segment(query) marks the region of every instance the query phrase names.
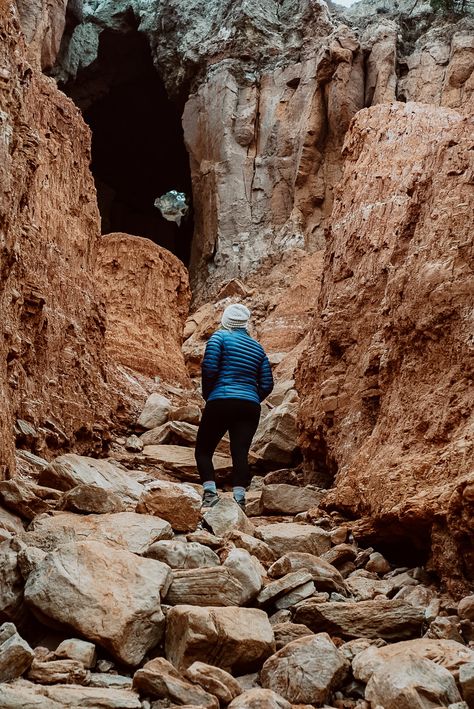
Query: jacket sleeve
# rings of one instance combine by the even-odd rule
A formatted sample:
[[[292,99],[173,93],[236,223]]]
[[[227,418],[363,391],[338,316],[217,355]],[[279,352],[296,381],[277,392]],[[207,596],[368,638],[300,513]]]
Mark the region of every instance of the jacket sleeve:
[[[203,397],[206,401],[211,393],[218,377],[223,346],[222,339],[218,332],[211,336],[207,343],[202,363],[202,389]]]
[[[270,364],[268,358],[265,353],[260,364],[258,375],[258,389],[259,397],[261,402],[270,394],[274,387],[274,383]]]

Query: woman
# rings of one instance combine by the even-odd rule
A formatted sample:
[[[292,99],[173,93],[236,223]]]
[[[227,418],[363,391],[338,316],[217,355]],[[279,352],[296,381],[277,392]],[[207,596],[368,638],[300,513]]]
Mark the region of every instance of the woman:
[[[247,328],[251,313],[243,304],[232,304],[225,309],[221,322],[222,327],[211,336],[207,344],[202,364],[202,390],[206,404],[198,432],[195,455],[198,469],[204,489],[202,507],[213,507],[218,501],[212,457],[219,442],[228,430],[233,467],[232,478],[234,499],[245,512],[245,488],[249,482],[248,452],[260,419],[260,404],[273,390],[273,379],[268,359],[261,345],[249,335]]]

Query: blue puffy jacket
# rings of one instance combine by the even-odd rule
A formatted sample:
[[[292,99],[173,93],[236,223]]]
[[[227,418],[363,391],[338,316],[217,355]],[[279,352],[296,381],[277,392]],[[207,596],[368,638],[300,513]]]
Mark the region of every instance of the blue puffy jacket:
[[[208,341],[202,364],[202,384],[203,396],[206,401],[211,401],[216,399],[235,398],[259,403],[264,400],[273,389],[273,379],[270,364],[262,346],[248,334],[245,329],[223,330],[215,331]]]

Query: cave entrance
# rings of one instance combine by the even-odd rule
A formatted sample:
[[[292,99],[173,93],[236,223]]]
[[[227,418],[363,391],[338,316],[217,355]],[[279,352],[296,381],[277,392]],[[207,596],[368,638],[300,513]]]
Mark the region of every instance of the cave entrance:
[[[173,252],[188,265],[193,229],[189,159],[184,143],[181,121],[182,106],[177,105],[168,98],[164,85],[154,66],[147,37],[137,30],[126,31],[104,30],[100,34],[97,60],[89,67],[78,74],[74,81],[60,87],[78,104],[92,132],[92,157],[91,168],[96,184],[103,234],[111,232],[123,232],[148,238]],[[174,222],[166,220],[154,204],[154,200],[170,190],[185,192],[190,210],[179,226]]]

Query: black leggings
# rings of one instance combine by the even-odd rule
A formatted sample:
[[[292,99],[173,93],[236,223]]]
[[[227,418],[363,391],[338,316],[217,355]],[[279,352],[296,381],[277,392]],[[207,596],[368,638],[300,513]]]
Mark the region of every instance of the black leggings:
[[[249,482],[248,454],[252,440],[258,426],[260,415],[260,405],[250,401],[229,398],[212,400],[206,404],[197,435],[195,454],[198,469],[202,483],[208,481],[215,481],[215,473],[212,458],[218,444],[227,431],[229,432],[231,453],[233,466],[232,479],[232,485],[246,487]]]

